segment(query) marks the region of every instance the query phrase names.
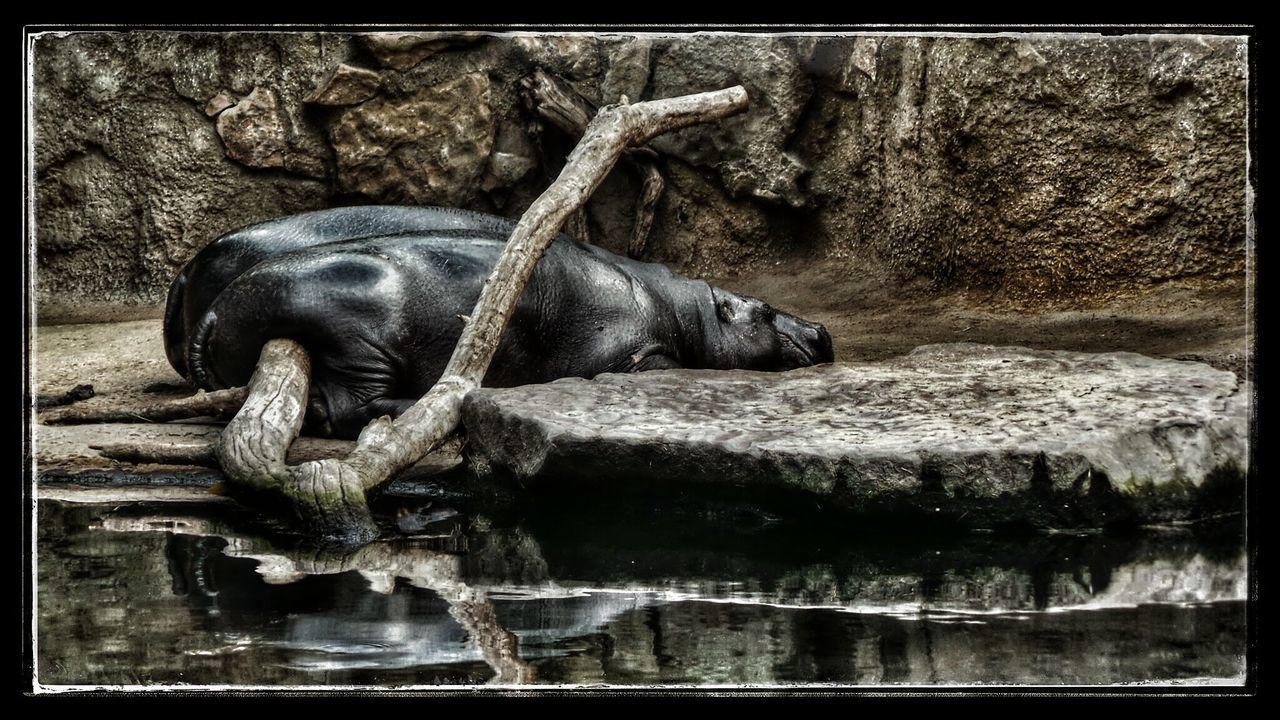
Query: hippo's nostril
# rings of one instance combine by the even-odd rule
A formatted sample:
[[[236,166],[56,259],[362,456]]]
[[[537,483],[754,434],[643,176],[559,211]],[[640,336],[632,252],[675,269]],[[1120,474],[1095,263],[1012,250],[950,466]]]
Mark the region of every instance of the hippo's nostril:
[[[815,324],[813,331],[815,336],[814,341],[816,349],[816,359],[818,363],[834,362],[833,341],[831,336],[824,326]]]

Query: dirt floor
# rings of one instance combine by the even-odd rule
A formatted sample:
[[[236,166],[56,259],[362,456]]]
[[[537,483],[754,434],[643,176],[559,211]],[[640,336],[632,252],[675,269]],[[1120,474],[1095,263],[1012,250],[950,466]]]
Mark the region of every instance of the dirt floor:
[[[832,265],[809,263],[777,266],[776,272],[747,274],[711,279],[715,284],[763,298],[782,309],[825,324],[834,337],[837,361],[869,361],[906,353],[924,343],[963,342],[1096,352],[1129,351],[1153,356],[1200,361],[1245,376],[1249,326],[1243,282],[1213,285],[1167,282],[1145,293],[1113,298],[1105,302],[1033,311],[1001,304],[978,292],[935,293],[922,286],[885,286],[879,281],[861,282]],[[142,391],[153,383],[178,384],[180,379],[164,357],[158,308],[105,308],[98,316],[112,322],[38,325],[34,348],[34,390],[41,394],[60,394],[79,384],[92,383],[97,394],[88,404],[125,398],[155,398],[184,392],[179,385],[160,393]],[[37,437],[42,463],[62,457],[86,459],[84,446],[111,430],[40,428]]]
[[[886,286],[849,277],[835,266],[809,263],[794,267],[778,266],[777,272],[716,278],[711,281],[733,290],[761,297],[777,307],[825,324],[834,338],[837,361],[868,361],[900,355],[924,343],[963,342],[1096,352],[1129,351],[1153,356],[1200,361],[1244,375],[1248,329],[1244,283],[1211,285],[1167,282],[1139,295],[1124,296],[1098,303],[1036,311],[998,305],[981,293],[964,291],[938,294],[924,287]],[[38,325],[34,350],[37,393],[59,393],[81,383],[92,383],[99,395],[136,395],[148,384],[181,381],[165,360],[161,337],[160,308],[115,307],[98,315],[113,322]]]

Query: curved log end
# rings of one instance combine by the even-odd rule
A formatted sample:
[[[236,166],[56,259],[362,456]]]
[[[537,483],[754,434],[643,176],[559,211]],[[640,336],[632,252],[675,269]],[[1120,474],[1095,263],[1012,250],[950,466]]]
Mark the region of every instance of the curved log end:
[[[377,538],[378,530],[370,511],[359,474],[347,464],[333,458],[300,464],[290,468],[290,479],[285,492],[293,501],[299,517],[311,535],[323,544],[350,547],[363,545]]]

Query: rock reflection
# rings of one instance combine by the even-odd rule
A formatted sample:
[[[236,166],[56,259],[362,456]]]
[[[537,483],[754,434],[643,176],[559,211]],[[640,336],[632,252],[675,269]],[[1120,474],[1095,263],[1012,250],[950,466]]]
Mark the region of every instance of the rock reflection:
[[[41,506],[39,584],[39,681],[48,684],[434,685],[551,683],[702,684],[856,683],[861,684],[1082,684],[1243,679],[1245,558],[1240,538],[1168,533],[1129,538],[1045,536],[1009,542],[975,535],[949,540],[836,539],[812,531],[696,529],[682,517],[602,533],[596,521],[520,521],[493,527],[487,519],[459,517],[442,537],[379,542],[343,555],[296,547],[293,539],[232,522],[213,509],[185,505],[178,514],[94,505],[69,507],[45,501]]]

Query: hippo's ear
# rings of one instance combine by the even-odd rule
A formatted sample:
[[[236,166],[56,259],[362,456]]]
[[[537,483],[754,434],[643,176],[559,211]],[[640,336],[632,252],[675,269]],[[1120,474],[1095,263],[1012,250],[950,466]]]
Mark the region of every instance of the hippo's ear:
[[[728,323],[732,323],[736,315],[736,311],[731,300],[727,298],[720,298],[717,302],[717,315],[721,321]]]

